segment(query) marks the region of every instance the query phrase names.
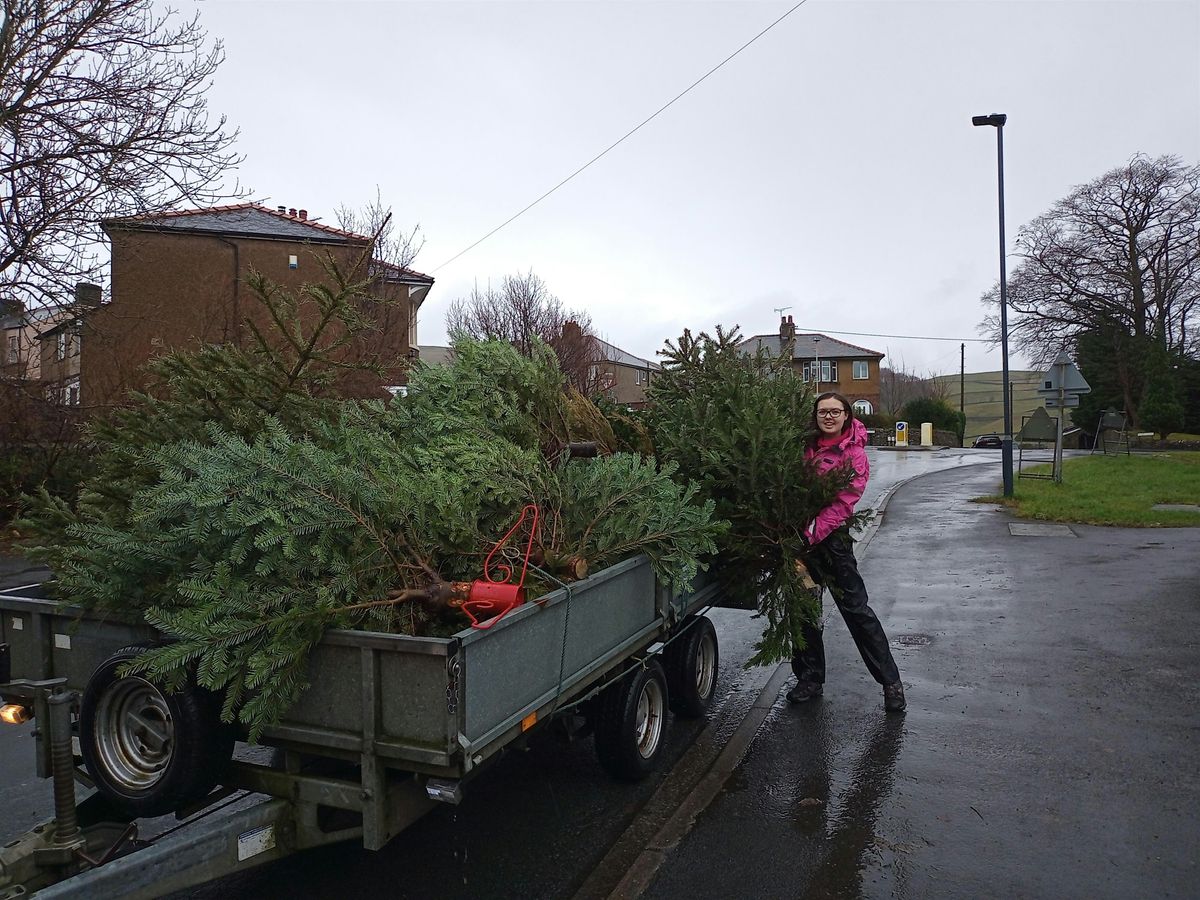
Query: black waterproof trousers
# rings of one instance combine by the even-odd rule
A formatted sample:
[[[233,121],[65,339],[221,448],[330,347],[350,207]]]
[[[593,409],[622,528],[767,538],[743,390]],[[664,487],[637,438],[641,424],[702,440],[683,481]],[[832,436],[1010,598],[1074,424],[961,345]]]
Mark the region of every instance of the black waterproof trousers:
[[[900,677],[881,623],[869,606],[867,590],[858,570],[848,529],[838,529],[814,548],[815,561],[810,568],[815,578],[829,588],[859,651],[873,678],[882,685],[898,682]],[[825,659],[821,627],[805,624],[803,634],[807,646],[793,657],[792,668],[798,680],[821,683],[825,682]]]

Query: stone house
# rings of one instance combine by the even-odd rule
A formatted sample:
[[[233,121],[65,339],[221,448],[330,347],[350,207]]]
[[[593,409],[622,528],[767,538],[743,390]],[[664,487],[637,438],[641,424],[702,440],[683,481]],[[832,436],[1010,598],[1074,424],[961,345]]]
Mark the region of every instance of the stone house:
[[[638,408],[645,404],[647,390],[654,376],[661,368],[659,364],[633,355],[603,340],[596,339],[601,358],[597,363],[596,386],[607,398],[618,404]]]
[[[61,303],[27,310],[21,302],[11,301],[0,312],[0,377],[21,381],[39,381],[42,376],[41,367],[40,336],[58,324],[74,316],[82,294],[90,300],[93,294],[98,298],[100,287],[80,283],[76,288],[76,304]]]

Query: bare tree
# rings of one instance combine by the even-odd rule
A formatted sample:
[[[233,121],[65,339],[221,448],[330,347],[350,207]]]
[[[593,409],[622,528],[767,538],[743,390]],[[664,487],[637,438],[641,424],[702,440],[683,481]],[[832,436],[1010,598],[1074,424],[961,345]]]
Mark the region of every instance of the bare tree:
[[[359,210],[343,205],[334,210],[339,229],[353,233],[374,238],[373,249],[373,261],[400,269],[409,268],[425,244],[419,223],[407,232],[395,228],[391,207],[385,204],[377,186],[375,199]]]
[[[375,199],[359,210],[343,205],[334,210],[339,229],[371,238],[367,277],[368,291],[363,297],[371,299],[370,326],[359,334],[356,344],[360,353],[385,358],[389,351],[398,348],[396,333],[414,334],[413,319],[418,316],[419,303],[411,302],[407,279],[415,273],[409,268],[425,243],[418,223],[407,232],[396,228],[391,207],[385,204],[377,186]],[[394,360],[384,366],[393,381],[398,380],[400,369],[408,363]]]
[[[452,301],[446,319],[447,330],[452,338],[464,337],[502,340],[510,343],[525,355],[530,355],[536,341],[543,341],[554,350],[569,384],[587,395],[594,393],[601,377],[604,358],[601,346],[593,331],[590,315],[582,311],[566,309],[559,298],[551,293],[543,280],[531,271],[523,275],[505,276],[498,288],[488,287],[482,290],[476,285],[469,296]]]
[[[892,367],[880,367],[880,407],[882,412],[896,418],[911,400],[921,399],[947,400],[948,387],[932,373],[922,376],[907,369],[903,359],[892,361]]]
[[[79,467],[87,464],[87,456],[83,453],[84,437],[80,408],[65,400],[61,385],[21,379],[0,379],[0,457],[6,464],[0,468],[0,525],[4,525],[21,510],[21,494],[35,492],[38,487],[45,486],[57,492],[71,493],[71,486],[77,478]]]
[[[1080,336],[1094,329],[1117,328],[1134,339],[1148,338],[1174,352],[1186,354],[1195,350],[1200,319],[1200,165],[1187,166],[1178,157],[1164,156],[1154,159],[1138,154],[1127,164],[1075,189],[1049,211],[1019,230],[1014,253],[1020,260],[1008,280],[1010,341],[1036,365],[1047,366],[1061,349],[1073,350]],[[990,313],[981,328],[998,341],[999,313]],[[999,285],[983,296],[984,302],[998,309]],[[1114,369],[1133,370],[1129,360],[1113,359]],[[1136,392],[1131,382],[1121,385],[1126,396]]]
[[[0,36],[0,289],[33,305],[53,300],[77,281],[94,281],[101,275],[99,219],[154,212],[188,203],[202,206],[243,192],[222,186],[224,175],[242,160],[231,149],[238,132],[227,130],[224,116],[211,125],[204,94],[224,56],[220,42],[209,44],[197,18],[180,19],[175,12],[156,9],[152,0],[3,0],[4,16]]]

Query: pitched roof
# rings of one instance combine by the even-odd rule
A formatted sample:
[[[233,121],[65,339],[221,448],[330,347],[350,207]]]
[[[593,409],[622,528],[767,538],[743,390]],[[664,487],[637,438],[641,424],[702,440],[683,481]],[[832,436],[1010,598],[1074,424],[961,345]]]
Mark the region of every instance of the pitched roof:
[[[38,333],[37,338],[40,339],[53,336],[61,332],[70,330],[79,327],[81,323],[81,316],[76,314],[58,323],[52,327]]]
[[[820,333],[798,333],[795,337],[793,359],[813,359],[818,357],[824,359],[873,357],[882,359],[885,354],[836,339]],[[778,334],[752,336],[739,343],[738,347],[749,353],[755,353],[760,348],[764,348],[772,356],[778,356],[780,352],[781,339]]]
[[[52,324],[59,319],[64,312],[70,309],[70,304],[53,304],[45,306],[41,306],[18,313],[11,313],[0,318],[0,329],[6,329],[34,327],[47,322]]]
[[[141,216],[106,219],[101,222],[103,228],[125,228],[204,233],[266,238],[277,238],[312,241],[322,243],[369,242],[370,238],[321,224],[317,221],[278,211],[256,203],[242,203],[233,205],[194,210],[172,211]]]
[[[656,370],[662,368],[659,364],[649,360],[637,357],[607,342],[596,338],[605,360],[616,363],[636,368]]]
[[[433,277],[408,268],[385,262],[376,259],[372,265],[373,273],[378,272],[384,275],[389,280],[394,280],[404,283],[433,284],[435,280]]]

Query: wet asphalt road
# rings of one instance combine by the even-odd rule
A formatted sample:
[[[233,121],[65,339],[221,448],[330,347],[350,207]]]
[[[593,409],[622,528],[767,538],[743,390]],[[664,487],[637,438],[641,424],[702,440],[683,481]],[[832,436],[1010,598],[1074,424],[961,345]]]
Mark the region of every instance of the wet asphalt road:
[[[1200,689],[1200,530],[1071,528],[1068,537],[1014,537],[1008,514],[964,500],[989,492],[993,473],[979,469],[931,475],[896,493],[861,568],[894,647],[910,703],[905,716],[888,717],[840,619],[827,623],[828,679],[824,699],[793,708],[780,697],[737,772],[663,866],[645,896],[649,898],[988,897],[1194,897],[1200,894]]]

